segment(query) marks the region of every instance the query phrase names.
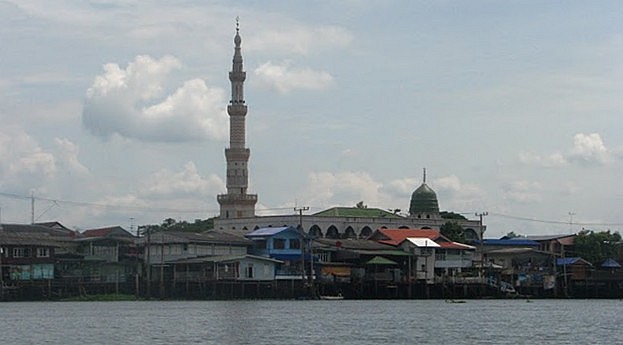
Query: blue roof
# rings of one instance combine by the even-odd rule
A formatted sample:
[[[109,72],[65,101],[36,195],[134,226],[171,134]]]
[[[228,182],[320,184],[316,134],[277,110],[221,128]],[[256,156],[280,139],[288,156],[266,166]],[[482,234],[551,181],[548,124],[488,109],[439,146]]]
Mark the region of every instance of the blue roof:
[[[289,229],[296,231],[295,227],[287,226],[285,227],[274,227],[260,228],[253,231],[245,235],[247,237],[267,237],[272,236],[281,232],[285,231]]]
[[[601,265],[601,267],[608,268],[621,268],[622,266],[612,258],[607,258]]]
[[[587,264],[592,266],[590,263],[580,257],[568,257],[564,258],[558,258],[556,261],[557,266],[563,266],[572,265],[579,262],[583,262]]]
[[[538,242],[526,239],[518,239],[484,239],[483,244],[493,246],[519,246],[523,247],[530,246],[541,246]],[[477,240],[473,242],[480,245],[480,240]]]

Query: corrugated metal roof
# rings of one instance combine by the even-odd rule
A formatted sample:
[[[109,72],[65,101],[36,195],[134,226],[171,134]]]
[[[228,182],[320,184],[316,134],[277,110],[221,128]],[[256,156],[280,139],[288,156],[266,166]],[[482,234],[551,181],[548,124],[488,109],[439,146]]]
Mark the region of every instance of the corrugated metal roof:
[[[585,260],[580,257],[569,257],[565,258],[559,258],[555,261],[558,266],[563,266],[572,265],[578,263],[583,263],[591,266],[593,265],[589,262]]]
[[[374,257],[365,264],[367,265],[398,265],[398,263],[388,259],[381,256],[376,256]]]
[[[332,207],[334,208],[327,209],[314,214],[314,216],[332,217],[336,217],[375,218],[390,218],[399,219],[404,218],[398,215],[381,209],[375,208],[342,207]]]
[[[420,238],[428,238],[434,240],[441,237],[445,238],[437,230],[427,229],[379,229],[374,232],[371,237],[375,237],[377,233],[386,237],[386,239],[379,239],[378,242],[389,244],[395,246],[399,245],[402,241],[409,237]]]
[[[284,227],[274,227],[260,228],[253,231],[245,235],[245,237],[257,237],[272,236],[286,230],[290,229],[296,231],[296,229],[292,227],[288,226]]]
[[[486,246],[490,245],[491,246],[515,246],[519,247],[534,246],[541,246],[538,242],[526,239],[484,239],[483,244]],[[479,240],[475,240],[474,243],[479,244],[482,242]]]
[[[611,258],[607,258],[601,265],[601,267],[608,268],[620,268],[622,267],[618,262]]]
[[[425,248],[429,248],[441,247],[441,246],[432,240],[428,238],[412,237],[410,237],[405,239],[407,241],[411,243],[417,247]]]

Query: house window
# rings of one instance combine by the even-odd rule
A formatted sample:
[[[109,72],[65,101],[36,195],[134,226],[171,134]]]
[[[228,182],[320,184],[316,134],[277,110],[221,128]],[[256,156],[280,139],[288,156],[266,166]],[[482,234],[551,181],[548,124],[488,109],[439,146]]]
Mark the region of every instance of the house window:
[[[248,278],[253,278],[253,265],[250,265],[246,267],[245,272],[245,277]]]
[[[50,257],[49,248],[37,248],[37,257]]]
[[[290,239],[290,249],[300,249],[300,240],[298,239]]]
[[[26,256],[26,252],[25,248],[21,248],[20,247],[16,248],[13,248],[13,256],[14,258],[18,258],[25,257]]]
[[[258,249],[266,249],[266,240],[259,240],[261,241],[257,241],[256,244]]]
[[[284,249],[285,247],[285,239],[273,239],[273,248],[276,249]]]

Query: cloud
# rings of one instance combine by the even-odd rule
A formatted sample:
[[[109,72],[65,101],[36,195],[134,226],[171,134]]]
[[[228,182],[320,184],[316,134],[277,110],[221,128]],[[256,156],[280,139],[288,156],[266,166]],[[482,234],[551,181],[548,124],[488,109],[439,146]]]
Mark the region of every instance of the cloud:
[[[56,160],[53,154],[44,150],[37,141],[19,127],[15,126],[3,127],[0,133],[0,186],[13,185],[27,185],[34,186],[42,180],[46,180],[55,176],[57,169]]]
[[[559,167],[574,163],[586,165],[590,164],[603,165],[607,165],[615,159],[623,157],[620,150],[612,150],[606,147],[600,135],[597,133],[586,134],[582,133],[578,133],[574,136],[573,143],[573,147],[566,153],[557,152],[544,156],[537,154],[522,151],[519,155],[519,159],[523,164],[535,165],[545,167]]]
[[[203,80],[195,79],[187,81],[173,92],[165,96],[168,86],[168,76],[170,72],[181,67],[180,62],[172,56],[166,56],[158,60],[148,56],[138,56],[124,69],[113,63],[105,64],[103,74],[97,76],[87,91],[82,120],[85,127],[94,135],[105,138],[115,135],[148,142],[179,142],[213,140],[223,140],[227,135],[227,116],[225,112],[225,94],[223,90],[208,87]]]
[[[222,179],[215,175],[211,175],[206,179],[200,176],[194,162],[187,162],[181,172],[174,172],[164,169],[157,172],[146,178],[146,181],[141,188],[140,195],[147,198],[156,196],[161,197],[198,196],[210,198],[214,198],[217,193],[222,192],[225,183]]]
[[[569,159],[572,160],[588,164],[594,163],[602,165],[609,163],[612,159],[611,151],[606,148],[600,135],[596,133],[587,134],[579,133],[574,136],[574,145],[569,155]]]
[[[568,164],[567,159],[563,154],[559,153],[555,153],[545,156],[540,156],[540,155],[528,152],[521,152],[519,156],[520,161],[525,164],[534,165],[545,167],[554,167],[563,166]]]
[[[250,38],[246,46],[249,51],[257,50],[268,51],[280,51],[285,49],[289,52],[301,55],[306,55],[312,52],[317,52],[323,50],[328,47],[341,46],[347,46],[352,40],[352,34],[343,28],[335,26],[327,26],[309,27],[292,24],[285,30],[282,28],[263,31],[257,36]]]
[[[332,205],[336,204],[347,205],[354,205],[358,202],[363,200],[365,204],[373,205],[378,203],[381,198],[380,191],[382,184],[376,181],[367,172],[351,172],[347,171],[334,173],[333,172],[313,172],[309,173],[306,186],[303,193],[305,200],[302,201],[311,205]]]
[[[520,203],[536,203],[541,201],[542,186],[538,182],[534,182],[523,180],[518,180],[507,183],[501,187],[504,193],[504,198],[508,200]]]
[[[89,173],[89,169],[82,164],[78,159],[79,149],[78,145],[65,138],[55,138],[54,140],[58,150],[58,155],[57,153],[59,164],[67,171],[71,173],[76,173],[81,175]]]
[[[256,68],[254,72],[261,83],[275,89],[282,94],[286,94],[295,89],[310,90],[321,90],[330,86],[333,82],[333,78],[329,73],[322,71],[315,71],[309,68],[291,68],[290,62],[283,62],[280,66],[269,61]]]

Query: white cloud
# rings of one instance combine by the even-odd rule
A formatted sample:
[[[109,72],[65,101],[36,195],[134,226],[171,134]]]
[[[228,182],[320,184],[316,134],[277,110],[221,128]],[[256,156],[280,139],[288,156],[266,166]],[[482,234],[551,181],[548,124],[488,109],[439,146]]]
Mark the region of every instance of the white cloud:
[[[13,185],[27,185],[34,186],[41,181],[54,177],[57,170],[56,160],[53,154],[44,150],[37,141],[19,127],[15,126],[9,126],[0,131],[0,186]]]
[[[209,198],[214,198],[216,194],[223,191],[224,181],[215,175],[211,175],[206,179],[199,175],[197,168],[193,162],[189,162],[185,164],[183,171],[177,172],[172,172],[166,169],[161,170],[149,176],[141,189],[140,193],[142,197],[152,197],[156,196],[161,197],[194,196],[199,196]]]
[[[483,201],[485,198],[485,193],[481,188],[474,184],[464,183],[455,175],[451,175],[435,179],[431,182],[431,187],[437,190],[440,209],[444,210],[467,211],[477,210],[483,206]]]
[[[269,61],[256,68],[254,72],[260,82],[271,87],[284,94],[296,89],[311,90],[321,90],[330,86],[333,82],[333,78],[329,73],[322,71],[315,71],[309,68],[291,68],[290,62],[283,62],[280,66]]]
[[[180,68],[181,64],[177,59],[167,56],[157,60],[149,56],[138,56],[124,70],[115,63],[105,64],[103,74],[96,77],[92,85],[87,91],[83,115],[83,125],[94,134],[106,138],[116,134],[127,138],[153,142],[178,142],[207,140],[221,140],[227,137],[227,116],[225,112],[225,94],[223,90],[208,87],[203,80],[196,79],[187,81],[175,91],[163,98],[167,88],[168,75],[172,70]]]
[[[570,163],[589,164],[605,165],[613,161],[613,158],[621,158],[620,150],[612,150],[606,147],[600,135],[597,133],[586,134],[582,133],[578,133],[574,136],[573,143],[573,147],[565,154],[557,152],[544,156],[537,154],[522,151],[519,155],[520,162],[531,165],[535,165],[545,167],[558,167],[570,164]]]
[[[504,193],[504,198],[511,201],[521,203],[536,203],[541,201],[542,186],[537,182],[522,180],[518,180],[507,183],[501,187]]]
[[[341,46],[347,46],[352,40],[352,35],[346,30],[340,27],[334,26],[324,26],[312,27],[298,26],[293,24],[286,29],[270,29],[262,32],[258,35],[250,38],[246,48],[250,51],[259,50],[273,51],[286,49],[289,52],[302,55],[306,55],[312,52],[317,52],[323,50],[328,47]]]
[[[58,158],[59,164],[66,169],[69,173],[86,174],[89,172],[89,169],[82,164],[78,159],[79,149],[78,145],[65,138],[55,138],[54,140],[56,145],[58,149]]]
[[[351,172],[347,171],[334,173],[333,172],[313,172],[309,173],[307,183],[303,193],[305,200],[300,201],[312,205],[332,205],[337,204],[354,206],[357,202],[362,201],[368,205],[375,205],[381,200],[380,189],[382,188],[382,184],[376,181],[366,172]]]
[[[609,163],[612,157],[610,151],[606,148],[600,135],[596,133],[587,134],[579,133],[574,136],[574,145],[569,156],[569,159],[579,161],[585,163],[596,163],[601,165]]]
[[[519,157],[520,161],[525,164],[534,165],[545,167],[556,167],[563,166],[568,164],[567,158],[561,153],[555,153],[545,156],[540,155],[528,152],[520,152]]]

